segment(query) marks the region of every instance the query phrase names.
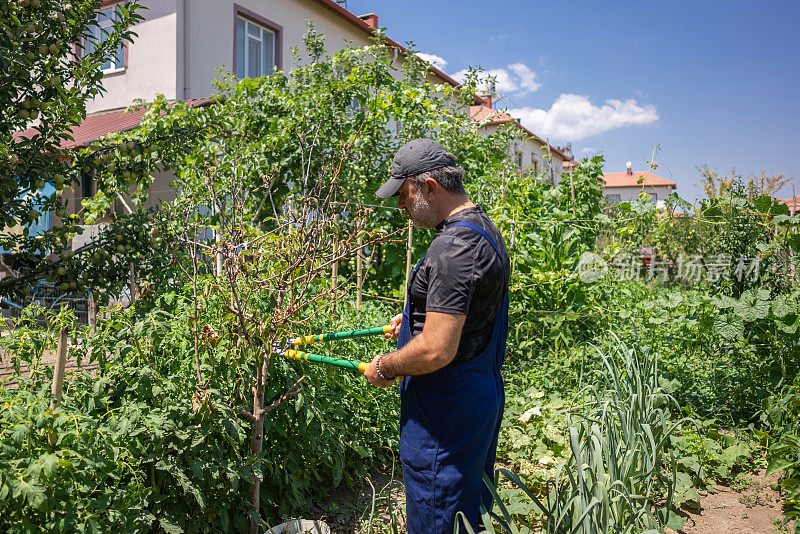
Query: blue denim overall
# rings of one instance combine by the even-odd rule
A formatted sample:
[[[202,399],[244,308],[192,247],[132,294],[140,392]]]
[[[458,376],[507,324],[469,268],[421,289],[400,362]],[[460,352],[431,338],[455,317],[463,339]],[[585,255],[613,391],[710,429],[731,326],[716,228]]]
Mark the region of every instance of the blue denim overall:
[[[462,511],[474,529],[478,526],[481,502],[488,509],[491,497],[482,480],[483,472],[492,478],[505,397],[500,369],[504,359],[507,333],[509,296],[507,290],[494,322],[491,337],[485,349],[479,356],[461,363],[452,363],[432,373],[416,376],[408,376],[400,383],[401,405],[400,456],[403,472],[406,497],[407,530],[409,534],[449,534],[453,532],[457,512]],[[407,289],[408,297],[398,339],[398,349],[411,340],[410,315],[411,286],[422,259],[412,273]],[[487,239],[502,260],[500,249],[483,229],[470,223],[461,221],[447,227],[464,226],[474,229]]]

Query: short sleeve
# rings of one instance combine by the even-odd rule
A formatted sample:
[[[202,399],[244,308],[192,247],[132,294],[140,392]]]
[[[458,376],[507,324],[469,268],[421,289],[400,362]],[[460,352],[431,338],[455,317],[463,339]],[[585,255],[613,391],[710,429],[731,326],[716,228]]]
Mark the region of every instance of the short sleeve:
[[[476,258],[474,252],[468,243],[458,237],[449,235],[440,235],[434,240],[429,248],[426,261],[427,265],[428,291],[426,301],[426,311],[431,311],[443,313],[467,315],[475,283]]]

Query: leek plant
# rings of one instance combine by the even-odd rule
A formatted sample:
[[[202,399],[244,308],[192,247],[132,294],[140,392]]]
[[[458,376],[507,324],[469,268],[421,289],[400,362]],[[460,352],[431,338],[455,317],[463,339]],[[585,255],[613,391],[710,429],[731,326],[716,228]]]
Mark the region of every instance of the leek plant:
[[[495,532],[495,528],[514,534],[530,531],[539,521],[543,530],[550,533],[622,533],[663,532],[666,525],[678,530],[684,521],[672,511],[675,493],[676,461],[671,452],[671,436],[684,420],[674,421],[670,411],[678,406],[676,401],[659,387],[658,361],[656,355],[646,350],[630,348],[612,334],[615,347],[609,352],[596,348],[602,362],[598,383],[582,390],[586,401],[577,415],[567,416],[569,439],[572,456],[560,467],[544,494],[537,495],[514,474],[505,469],[497,469],[495,482],[485,480],[493,495],[498,513],[488,512],[483,515],[484,532]],[[500,500],[496,488],[501,474],[506,477],[532,500],[542,517],[534,521],[514,516]],[[467,525],[466,530],[471,534],[474,530]]]

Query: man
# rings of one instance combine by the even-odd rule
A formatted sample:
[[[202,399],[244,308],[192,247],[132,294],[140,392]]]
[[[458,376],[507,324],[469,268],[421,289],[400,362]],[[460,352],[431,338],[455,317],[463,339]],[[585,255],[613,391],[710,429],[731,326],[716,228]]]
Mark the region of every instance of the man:
[[[492,498],[483,483],[482,474],[492,475],[505,395],[499,369],[504,358],[507,330],[509,259],[501,234],[485,213],[468,198],[463,186],[463,171],[439,143],[429,139],[416,139],[402,146],[393,159],[390,179],[375,193],[382,198],[398,196],[398,207],[405,209],[414,226],[438,230],[426,254],[411,274],[407,290],[407,304],[403,313],[391,319],[398,350],[375,358],[363,374],[376,387],[388,387],[396,376],[405,376],[401,384],[401,457],[407,504],[408,533],[452,533],[460,511],[474,528],[478,526],[481,502],[488,509]]]

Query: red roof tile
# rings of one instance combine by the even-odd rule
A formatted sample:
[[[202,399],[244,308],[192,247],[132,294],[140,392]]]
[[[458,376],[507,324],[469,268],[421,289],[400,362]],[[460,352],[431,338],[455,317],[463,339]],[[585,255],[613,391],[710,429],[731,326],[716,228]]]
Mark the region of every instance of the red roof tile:
[[[111,133],[126,131],[136,127],[147,110],[140,108],[129,111],[125,108],[98,112],[87,115],[80,125],[72,129],[71,133],[73,137],[73,141],[65,141],[61,144],[61,148],[74,148],[84,146]],[[38,132],[34,127],[14,134],[15,139],[22,138],[29,138]],[[186,101],[196,107],[208,104],[209,98]]]
[[[634,172],[630,174],[626,172],[620,172],[616,173],[605,173],[602,177],[606,188],[621,187],[660,186],[667,186],[674,190],[677,186],[676,183],[670,180],[666,179],[651,172]],[[644,176],[643,182],[637,182]]]
[[[792,210],[796,213],[796,212],[800,211],[800,194],[795,196],[787,199],[778,199],[778,201],[785,204]]]

